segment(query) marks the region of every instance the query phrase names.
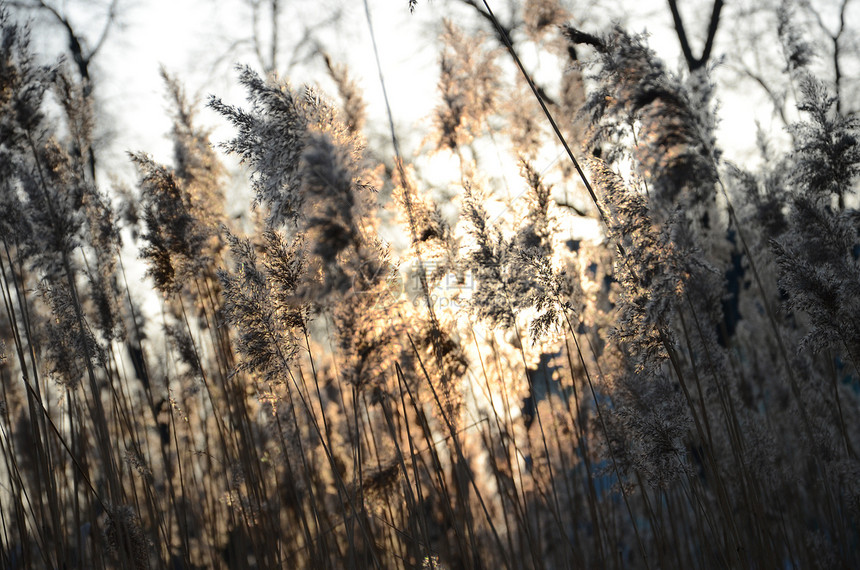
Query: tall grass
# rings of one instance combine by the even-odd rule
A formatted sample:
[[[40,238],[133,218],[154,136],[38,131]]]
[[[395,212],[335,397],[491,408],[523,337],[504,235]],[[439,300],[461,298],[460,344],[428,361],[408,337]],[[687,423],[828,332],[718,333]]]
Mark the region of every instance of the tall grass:
[[[173,110],[174,164],[164,166],[142,151],[129,155],[140,176],[133,197],[122,203],[94,185],[87,168],[93,113],[64,69],[36,64],[25,31],[0,11],[0,270],[2,274],[0,432],[0,566],[7,568],[856,568],[858,563],[860,351],[857,186],[860,173],[860,126],[795,57],[792,69],[803,120],[790,128],[794,146],[782,155],[763,147],[761,169],[754,173],[724,162],[714,132],[713,87],[704,69],[685,77],[670,72],[640,38],[617,28],[598,36],[559,26],[570,19],[559,5],[543,2],[527,21],[532,40],[560,66],[557,97],[540,107],[534,99],[506,97],[535,86],[489,38],[445,24],[438,108],[424,150],[452,167],[458,217],[420,175],[423,157],[380,164],[366,148],[364,103],[347,69],[325,59],[343,104],[341,109],[314,88],[238,70],[247,105],[208,101],[236,133],[218,149],[211,145],[177,79],[164,75]],[[258,214],[241,227],[223,213],[227,179],[220,152],[242,160]],[[137,249],[160,311],[149,311],[127,281],[128,251]],[[559,151],[559,137],[573,160],[546,171],[539,165]],[[493,175],[487,148],[521,178]],[[402,252],[380,238],[394,228],[405,236]],[[601,228],[597,239],[578,234],[586,218]]]

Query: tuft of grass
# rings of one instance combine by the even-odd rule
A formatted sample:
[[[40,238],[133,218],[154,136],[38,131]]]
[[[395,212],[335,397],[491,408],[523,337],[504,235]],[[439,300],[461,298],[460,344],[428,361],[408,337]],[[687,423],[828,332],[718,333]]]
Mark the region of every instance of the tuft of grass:
[[[174,164],[158,164],[142,151],[130,154],[140,178],[120,207],[94,184],[87,163],[93,119],[79,88],[62,72],[35,65],[26,33],[0,9],[0,236],[0,564],[5,568],[796,568],[851,568],[859,565],[860,462],[860,356],[857,189],[860,172],[860,127],[806,71],[801,39],[785,11],[779,22],[802,98],[791,150],[763,152],[761,169],[752,173],[724,162],[714,130],[713,86],[703,69],[688,77],[671,73],[641,38],[616,27],[601,35],[555,27],[567,14],[557,2],[540,1],[528,19],[528,46],[555,51],[557,102],[541,95],[502,25],[496,30],[510,53],[493,48],[489,38],[446,23],[440,60],[440,99],[425,155],[381,165],[364,139],[364,103],[346,68],[325,60],[343,103],[335,104],[315,89],[238,70],[249,100],[244,108],[212,98],[208,103],[236,132],[220,149],[239,157],[255,199],[242,226],[224,215],[227,172],[177,78],[163,74],[173,113]],[[449,163],[458,200],[446,200],[420,173],[430,160]],[[131,291],[124,275],[132,255],[146,265],[150,296]],[[538,100],[508,100],[526,81]],[[592,238],[579,225],[585,217],[602,230]],[[399,232],[404,251],[381,237]],[[561,145],[570,162],[551,163]],[[581,168],[575,145],[591,151]],[[591,74],[568,68],[587,60]]]

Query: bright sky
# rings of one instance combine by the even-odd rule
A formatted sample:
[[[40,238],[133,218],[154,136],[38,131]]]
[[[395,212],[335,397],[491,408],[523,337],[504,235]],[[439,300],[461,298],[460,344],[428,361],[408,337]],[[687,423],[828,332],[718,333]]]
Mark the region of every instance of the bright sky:
[[[107,112],[118,117],[125,129],[117,133],[116,148],[142,148],[168,162],[171,148],[164,136],[170,128],[159,70],[161,64],[187,85],[190,92],[198,92],[202,101],[214,94],[233,104],[244,104],[244,93],[235,86],[235,64],[257,64],[249,45],[230,48],[231,42],[251,35],[250,11],[242,0],[138,0],[138,4],[128,14],[126,31],[114,40],[115,49],[105,51],[100,62],[109,86],[101,87]],[[437,54],[429,44],[428,23],[439,16],[430,13],[431,5],[410,17],[406,3],[375,0],[371,6],[389,94],[403,130],[432,110],[435,100]],[[317,36],[335,61],[346,62],[364,90],[375,124],[382,115],[382,98],[362,2],[306,2],[285,3],[281,35],[286,41],[301,33],[299,21],[288,13],[292,3],[306,16],[300,19],[312,22],[325,19],[337,5],[344,11],[344,18],[336,33],[321,31]],[[321,71],[322,59],[316,56],[310,66],[296,66],[289,78],[292,83],[320,82],[329,95],[336,96],[333,85]],[[205,113],[200,117],[211,126],[225,126],[218,117]],[[231,135],[229,130],[218,129],[212,139],[221,140]],[[404,82],[404,72],[410,75]]]
[[[244,94],[235,85],[235,63],[256,63],[248,45],[230,45],[251,35],[252,25],[248,0],[120,0],[120,28],[115,28],[97,60],[96,87],[105,115],[110,118],[113,141],[102,160],[133,179],[133,172],[124,155],[127,150],[145,150],[163,162],[170,162],[170,144],[166,137],[170,126],[159,68],[162,64],[203,101],[212,93],[232,104],[244,104]],[[438,49],[432,44],[440,21],[446,16],[457,20],[472,13],[453,0],[421,0],[414,15],[409,13],[407,0],[369,0],[385,78],[400,137],[406,138],[427,126],[426,120],[437,103]],[[355,0],[295,0],[283,3],[280,36],[289,43],[300,37],[304,27],[326,20],[335,9],[344,11],[337,28],[319,31],[315,37],[337,61],[346,62],[364,90],[369,107],[369,123],[381,136],[387,124],[363,3]],[[678,68],[679,47],[664,0],[649,0],[623,3],[601,2],[617,11],[612,15],[596,8],[574,15],[589,29],[620,15],[625,16],[632,31],[649,30],[651,46],[665,58],[670,68]],[[766,106],[750,104],[750,100],[762,102],[761,94],[722,90],[718,94],[721,100],[721,141],[728,157],[742,162],[752,154],[756,117],[767,125],[771,119]],[[105,0],[63,0],[72,20],[99,29]],[[289,78],[295,83],[318,82],[333,96],[333,85],[323,73],[319,57],[309,67],[295,66]],[[205,125],[216,128],[212,140],[221,141],[232,135],[223,120],[205,111],[200,117]],[[698,39],[696,24],[707,14],[684,13],[690,24],[690,35]],[[727,40],[732,34],[721,28],[715,55],[720,56],[719,38]],[[504,15],[503,2],[495,0],[490,5]],[[65,40],[57,27],[52,27],[53,39]]]
[[[113,140],[100,156],[102,166],[132,185],[137,176],[124,153],[144,150],[168,165],[172,159],[172,146],[167,137],[171,127],[159,66],[163,66],[204,102],[211,93],[232,104],[245,105],[244,92],[235,85],[235,63],[257,64],[248,45],[231,45],[252,34],[251,14],[246,0],[121,0],[120,28],[115,29],[96,60],[96,90],[103,114],[109,121]],[[399,137],[407,154],[417,146],[429,127],[429,118],[439,99],[437,91],[439,51],[435,39],[444,16],[461,22],[463,13],[475,20],[473,13],[453,0],[421,0],[415,14],[409,14],[407,0],[369,0],[379,53]],[[339,27],[320,31],[316,38],[337,62],[346,63],[364,91],[372,137],[387,137],[387,119],[363,3],[359,0],[293,0],[285,3],[280,32],[285,41],[302,36],[304,24],[325,21],[336,8],[344,11]],[[754,154],[755,112],[761,94],[723,90],[718,93],[721,100],[721,143],[728,157],[741,162]],[[631,32],[650,31],[652,47],[665,59],[670,69],[679,68],[679,47],[664,0],[625,2]],[[320,57],[307,66],[297,65],[290,74],[292,83],[317,82],[333,97],[337,93],[324,72]],[[65,0],[71,15],[99,30],[102,24],[93,14],[104,14],[92,6],[109,0]],[[213,130],[212,141],[224,141],[234,134],[224,120],[205,110],[199,119]],[[585,29],[596,31],[613,16],[601,12],[580,22]],[[65,39],[57,27],[41,28],[51,30],[56,52],[63,50]],[[140,264],[129,263],[130,281],[143,283]],[[758,106],[760,121],[769,121],[768,107]],[[246,211],[247,202],[228,206],[228,211]],[[34,43],[48,49],[37,31]],[[558,73],[553,69],[533,68],[536,73]],[[619,10],[622,4],[601,0]],[[498,0],[490,4],[502,14]],[[527,62],[533,54],[521,53]],[[550,164],[536,164],[539,171]],[[445,172],[444,166],[429,171]],[[516,165],[509,165],[515,178]]]

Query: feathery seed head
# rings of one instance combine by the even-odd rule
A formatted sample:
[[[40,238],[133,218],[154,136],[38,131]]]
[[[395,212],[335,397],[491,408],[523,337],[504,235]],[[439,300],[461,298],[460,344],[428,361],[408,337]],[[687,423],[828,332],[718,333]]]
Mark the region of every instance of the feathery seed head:
[[[121,563],[132,564],[136,570],[144,570],[149,568],[150,542],[133,508],[127,505],[111,506],[107,512],[103,533],[108,552],[113,555],[116,561]]]

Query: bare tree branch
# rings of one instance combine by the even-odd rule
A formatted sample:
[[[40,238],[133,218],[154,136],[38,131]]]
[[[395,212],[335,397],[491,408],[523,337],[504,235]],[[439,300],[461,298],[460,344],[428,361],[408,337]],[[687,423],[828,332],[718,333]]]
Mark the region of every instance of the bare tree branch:
[[[776,114],[778,115],[784,126],[788,127],[791,123],[786,114],[786,100],[785,93],[781,94],[775,91],[764,77],[743,64],[735,66],[730,66],[739,73],[757,83],[762,89],[770,100]],[[787,131],[791,134],[791,131]]]
[[[672,14],[675,29],[680,42],[683,55],[690,71],[694,71],[703,67],[707,64],[711,54],[715,37],[719,24],[721,11],[724,4],[723,0],[715,0],[707,31],[707,37],[700,57],[693,56],[692,50],[677,4],[677,0],[668,0],[669,7]]]
[[[116,14],[119,0],[112,0],[108,10],[108,14],[101,34],[94,47],[90,51],[89,57],[90,59],[96,55],[102,48],[116,19]]]
[[[75,28],[67,16],[45,0],[38,0],[34,3],[24,2],[12,2],[11,5],[18,7],[46,11],[64,29],[68,37],[68,49],[77,67],[79,75],[84,83],[84,91],[86,96],[90,95],[92,89],[90,73],[90,63],[103,46],[115,21],[119,0],[112,0],[108,10],[104,25],[98,39],[90,50],[83,49],[86,42],[84,38]]]
[[[824,22],[820,12],[813,7],[811,3],[807,2],[805,6],[814,17],[819,27],[831,41],[833,45],[834,88],[836,100],[836,107],[837,113],[842,113],[842,101],[841,84],[843,75],[840,61],[841,51],[841,40],[846,27],[845,13],[850,0],[842,0],[839,17],[839,28],[835,33],[830,31]]]
[[[93,59],[100,51],[104,45],[114,24],[115,24],[119,0],[112,0],[109,6],[105,21],[100,34],[93,47],[86,49],[87,41],[66,15],[56,7],[44,0],[36,0],[32,2],[18,1],[10,2],[10,5],[18,8],[42,11],[50,15],[52,19],[64,29],[68,39],[68,51],[75,65],[82,84],[82,93],[84,98],[91,101],[93,87],[91,75],[91,64]],[[89,166],[89,172],[94,182],[96,178],[96,159],[94,151],[90,145],[88,158]]]
[[[254,54],[264,74],[279,73],[286,73],[301,61],[306,61],[316,54],[318,42],[314,38],[315,32],[320,29],[324,29],[339,21],[342,17],[342,9],[334,10],[330,16],[323,20],[314,24],[304,26],[302,37],[292,42],[292,52],[288,54],[289,59],[285,67],[281,70],[281,63],[283,55],[280,43],[280,28],[279,21],[283,8],[282,0],[246,0],[252,11],[252,37],[234,43],[230,49],[247,42],[252,45]],[[264,41],[260,22],[265,17],[271,22],[268,43]],[[264,9],[268,10],[267,17],[262,14]]]

